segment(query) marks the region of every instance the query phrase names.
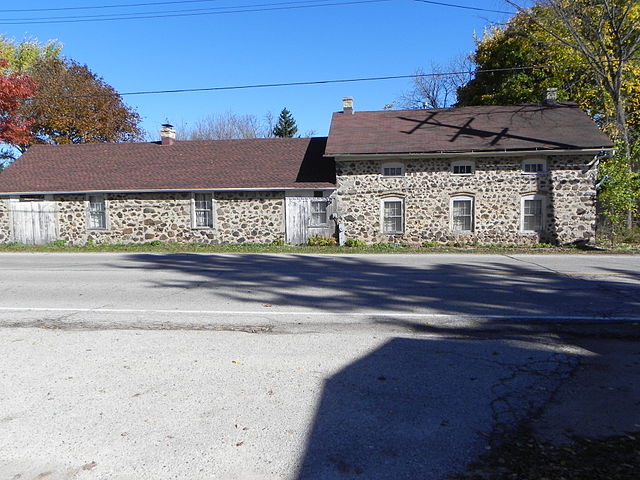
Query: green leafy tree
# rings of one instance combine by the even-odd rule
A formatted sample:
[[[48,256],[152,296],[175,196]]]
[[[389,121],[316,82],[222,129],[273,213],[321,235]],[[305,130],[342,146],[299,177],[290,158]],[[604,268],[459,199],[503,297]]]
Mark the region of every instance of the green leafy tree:
[[[556,45],[544,31],[526,14],[518,13],[503,27],[492,27],[485,31],[483,38],[476,42],[476,49],[472,56],[477,72],[474,78],[465,85],[458,89],[458,105],[490,105],[532,103],[538,103],[546,87],[560,87],[561,99],[574,98],[578,95],[577,87],[588,81],[581,68],[559,67],[559,65],[576,63],[577,59],[567,48]],[[532,66],[549,66],[545,68],[527,68]]]
[[[545,12],[550,15],[548,7],[536,6],[530,10],[519,12],[503,27],[494,27],[486,31],[482,39],[477,41],[476,50],[472,56],[477,72],[474,78],[458,90],[458,105],[539,103],[543,91],[550,87],[558,87],[560,100],[572,100],[591,115],[607,133],[617,137],[618,128],[613,97],[607,93],[598,74],[592,69],[579,52],[557,40],[539,22],[538,18],[543,17]],[[621,86],[626,108],[626,126],[632,133],[628,141],[633,142],[640,130],[640,60],[626,62]]]
[[[53,40],[43,44],[34,39],[28,39],[21,42],[17,42],[4,36],[0,35],[0,57],[7,62],[5,68],[12,73],[23,74],[29,74],[35,63],[41,60],[61,57],[62,44]]]
[[[531,20],[560,46],[568,48],[583,63],[585,71],[595,82],[610,108],[610,112],[606,109],[602,113],[611,117],[609,123],[613,125],[615,137],[621,140],[625,155],[629,157],[633,140],[628,121],[628,114],[631,109],[625,84],[633,75],[633,68],[640,66],[637,56],[640,52],[640,2],[636,0],[538,0],[533,8],[523,8],[516,0],[506,0]],[[639,77],[635,76],[636,85]]]
[[[477,72],[474,79],[458,90],[458,105],[538,103],[543,91],[549,87],[558,87],[560,100],[572,100],[591,115],[606,132],[622,140],[625,149],[638,138],[640,130],[640,46],[640,3],[635,0],[539,0],[532,8],[522,9],[503,26],[488,29],[481,40],[477,41],[476,50],[472,56]]]
[[[619,237],[623,231],[627,229],[628,215],[638,215],[639,208],[638,201],[640,197],[640,173],[629,170],[630,160],[622,148],[618,148],[616,155],[602,161],[598,168],[599,181],[598,185],[599,189],[598,199],[600,212],[610,223],[612,241]],[[637,144],[631,149],[631,155],[640,156],[640,149]]]
[[[273,135],[276,137],[287,138],[291,138],[297,133],[298,129],[295,121],[291,113],[284,107],[280,114],[277,122],[273,129]]]

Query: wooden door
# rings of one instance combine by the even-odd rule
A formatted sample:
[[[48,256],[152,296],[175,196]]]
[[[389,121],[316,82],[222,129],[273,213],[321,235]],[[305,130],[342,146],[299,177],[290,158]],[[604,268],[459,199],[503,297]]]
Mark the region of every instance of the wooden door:
[[[326,197],[286,197],[286,239],[287,243],[294,245],[306,244],[309,238],[316,235],[327,237],[335,236],[335,221],[329,217],[335,212],[335,203],[334,199]]]
[[[54,241],[58,238],[58,228],[55,202],[49,201],[9,201],[13,237],[13,241],[24,244],[45,244]]]

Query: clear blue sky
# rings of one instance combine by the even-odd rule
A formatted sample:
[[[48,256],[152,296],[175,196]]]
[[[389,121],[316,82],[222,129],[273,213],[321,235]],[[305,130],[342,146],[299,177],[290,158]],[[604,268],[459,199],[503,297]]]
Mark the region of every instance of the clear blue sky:
[[[296,6],[345,3],[350,0],[242,0],[186,1],[163,4],[163,0],[76,0],[44,1],[22,0],[10,3],[12,9],[37,9],[142,4],[134,7],[47,11],[0,12],[0,33],[14,39],[35,38],[42,42],[55,38],[64,45],[63,54],[87,65],[121,93],[140,91],[195,88],[399,75],[412,74],[418,67],[428,71],[431,62],[445,63],[453,57],[474,50],[474,33],[480,36],[487,25],[507,19],[508,15],[446,7],[409,0],[396,0],[305,8],[289,8]],[[124,96],[125,102],[137,110],[143,120],[142,127],[156,140],[160,124],[168,120],[175,125],[190,124],[208,114],[230,111],[262,117],[269,110],[276,116],[284,106],[293,113],[301,133],[313,130],[316,135],[327,135],[331,112],[341,110],[342,96],[353,96],[355,110],[377,110],[396,100],[412,83],[407,79],[339,84],[269,88],[193,93]],[[72,16],[123,14],[168,15],[162,18],[132,19],[100,22],[8,24],[52,17],[71,20]],[[509,10],[501,0],[442,0],[449,3],[496,10]],[[275,8],[285,9],[211,15],[205,12],[225,7],[238,9]]]

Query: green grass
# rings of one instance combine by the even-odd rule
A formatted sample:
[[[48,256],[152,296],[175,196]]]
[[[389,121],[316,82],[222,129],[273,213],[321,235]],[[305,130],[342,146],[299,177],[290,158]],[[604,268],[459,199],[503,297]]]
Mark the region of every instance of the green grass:
[[[214,245],[198,244],[185,244],[152,242],[141,244],[97,244],[89,242],[83,246],[71,246],[62,241],[56,241],[49,244],[36,246],[13,243],[0,244],[0,252],[66,252],[70,253],[91,252],[137,252],[160,253],[283,253],[306,254],[364,254],[397,253],[423,254],[436,253],[516,254],[521,253],[549,254],[608,253],[640,253],[640,244],[619,244],[615,246],[603,245],[596,249],[583,249],[572,246],[555,247],[548,244],[538,244],[526,246],[512,245],[450,244],[446,245],[429,242],[419,246],[411,246],[395,243],[382,243],[367,245],[360,242],[349,246],[297,246],[278,244],[218,244]]]

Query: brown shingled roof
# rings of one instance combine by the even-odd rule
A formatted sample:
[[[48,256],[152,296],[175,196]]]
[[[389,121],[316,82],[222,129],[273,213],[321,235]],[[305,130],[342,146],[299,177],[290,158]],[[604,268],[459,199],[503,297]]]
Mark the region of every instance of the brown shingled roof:
[[[334,113],[332,120],[326,154],[331,155],[349,154],[438,153],[568,149],[597,148],[611,148],[611,140],[599,130],[591,119],[574,104],[558,104],[553,106],[537,105],[495,106],[479,106],[452,108],[447,109],[358,112],[352,114]]]
[[[326,142],[324,138],[289,138],[205,141],[179,141],[172,145],[153,143],[88,144],[61,146],[35,145],[0,175],[0,194],[16,193],[110,191],[135,191],[233,189],[323,189],[335,187],[335,168],[332,160],[323,157]]]

